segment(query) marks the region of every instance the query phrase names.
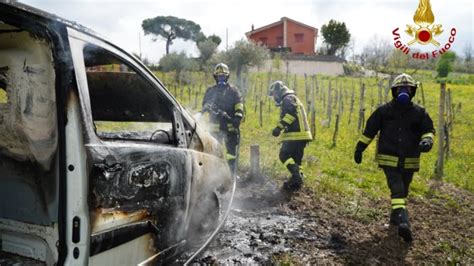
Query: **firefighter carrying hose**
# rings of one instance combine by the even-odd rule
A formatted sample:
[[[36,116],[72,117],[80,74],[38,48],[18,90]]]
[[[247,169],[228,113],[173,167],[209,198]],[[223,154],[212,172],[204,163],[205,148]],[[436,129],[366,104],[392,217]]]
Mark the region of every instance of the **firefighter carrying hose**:
[[[362,161],[362,154],[379,131],[377,158],[378,165],[383,169],[386,176],[388,185],[391,191],[391,201],[392,209],[389,223],[398,227],[398,233],[407,243],[413,240],[407,209],[407,197],[414,172],[418,171],[420,167],[420,153],[430,151],[433,145],[434,131],[433,123],[429,115],[424,108],[411,102],[416,92],[417,84],[412,77],[406,74],[401,74],[395,78],[391,87],[393,100],[377,108],[367,121],[365,129],[356,146],[354,160],[359,165]]]
[[[230,73],[227,65],[223,63],[218,63],[214,69],[213,76],[217,84],[208,88],[205,93],[202,106],[202,112],[209,112],[210,116],[210,127],[211,134],[219,140],[225,142],[227,154],[226,155],[230,169],[234,175],[237,169],[237,162],[236,162],[240,137],[240,132],[239,127],[244,115],[244,106],[243,106],[241,94],[237,88],[229,84],[228,81]]]
[[[309,127],[304,107],[300,100],[296,96],[294,91],[285,86],[282,81],[275,81],[270,85],[269,94],[280,108],[280,119],[276,127],[273,129],[272,134],[275,138],[281,135],[282,144],[279,155],[280,160],[291,173],[291,179],[283,184],[283,189],[287,191],[295,191],[300,189],[303,183],[303,175],[301,167],[302,159],[304,154],[304,150],[308,142],[312,140],[312,136]]]

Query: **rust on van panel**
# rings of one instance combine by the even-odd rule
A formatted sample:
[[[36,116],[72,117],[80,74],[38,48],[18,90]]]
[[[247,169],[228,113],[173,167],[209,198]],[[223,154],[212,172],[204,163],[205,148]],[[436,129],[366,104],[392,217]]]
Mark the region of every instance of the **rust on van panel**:
[[[99,208],[91,213],[92,227],[92,233],[98,232],[122,225],[140,221],[145,219],[149,214],[148,210],[143,209],[131,212],[126,212],[114,209],[109,209]]]

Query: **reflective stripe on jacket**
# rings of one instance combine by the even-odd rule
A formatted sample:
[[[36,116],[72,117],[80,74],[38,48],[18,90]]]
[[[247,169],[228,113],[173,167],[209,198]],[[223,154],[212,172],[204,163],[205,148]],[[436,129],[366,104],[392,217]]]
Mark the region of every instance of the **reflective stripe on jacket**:
[[[284,130],[282,137],[282,141],[305,140],[309,141],[312,140],[312,136],[310,130],[304,106],[294,93],[290,93],[283,96],[281,109],[280,116],[280,120],[277,126]]]
[[[242,97],[240,91],[235,87],[228,84],[222,87],[215,85],[208,88],[205,93],[203,100],[202,106],[208,104],[212,104],[217,108],[227,113],[231,119],[238,118],[242,119],[244,115],[244,106],[242,101]],[[238,129],[232,126],[232,121],[219,116],[211,112],[210,113],[210,120],[211,124],[219,124],[219,130],[229,132],[237,132]]]
[[[379,131],[377,162],[380,167],[386,167],[399,168],[416,171],[420,169],[420,156],[419,143],[422,138],[434,138],[434,131],[433,123],[429,115],[424,108],[418,105],[411,103],[407,105],[402,105],[394,100],[377,108],[367,121],[365,129],[357,144],[356,150],[364,151]]]

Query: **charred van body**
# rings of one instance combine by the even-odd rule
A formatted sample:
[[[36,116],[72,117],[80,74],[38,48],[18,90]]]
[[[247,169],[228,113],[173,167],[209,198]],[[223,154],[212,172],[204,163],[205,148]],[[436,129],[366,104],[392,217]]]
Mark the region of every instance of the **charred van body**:
[[[140,61],[84,27],[19,3],[1,0],[0,5],[0,143],[0,264],[17,262],[47,264],[82,264],[99,265],[151,263],[178,253],[186,243],[204,240],[225,218],[224,211],[232,199],[232,192],[235,184],[218,143],[194,121],[162,84]]]

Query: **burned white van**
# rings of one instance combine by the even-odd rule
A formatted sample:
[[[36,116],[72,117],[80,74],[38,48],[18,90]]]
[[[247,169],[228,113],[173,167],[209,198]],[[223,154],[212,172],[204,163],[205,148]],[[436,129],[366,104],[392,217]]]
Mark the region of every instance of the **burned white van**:
[[[197,247],[216,232],[222,224],[232,199],[235,184],[218,143],[194,121],[156,77],[137,59],[83,27],[22,4],[0,0],[0,264],[24,263],[28,265],[33,264],[129,265],[149,262],[153,263],[181,252],[190,242]]]

